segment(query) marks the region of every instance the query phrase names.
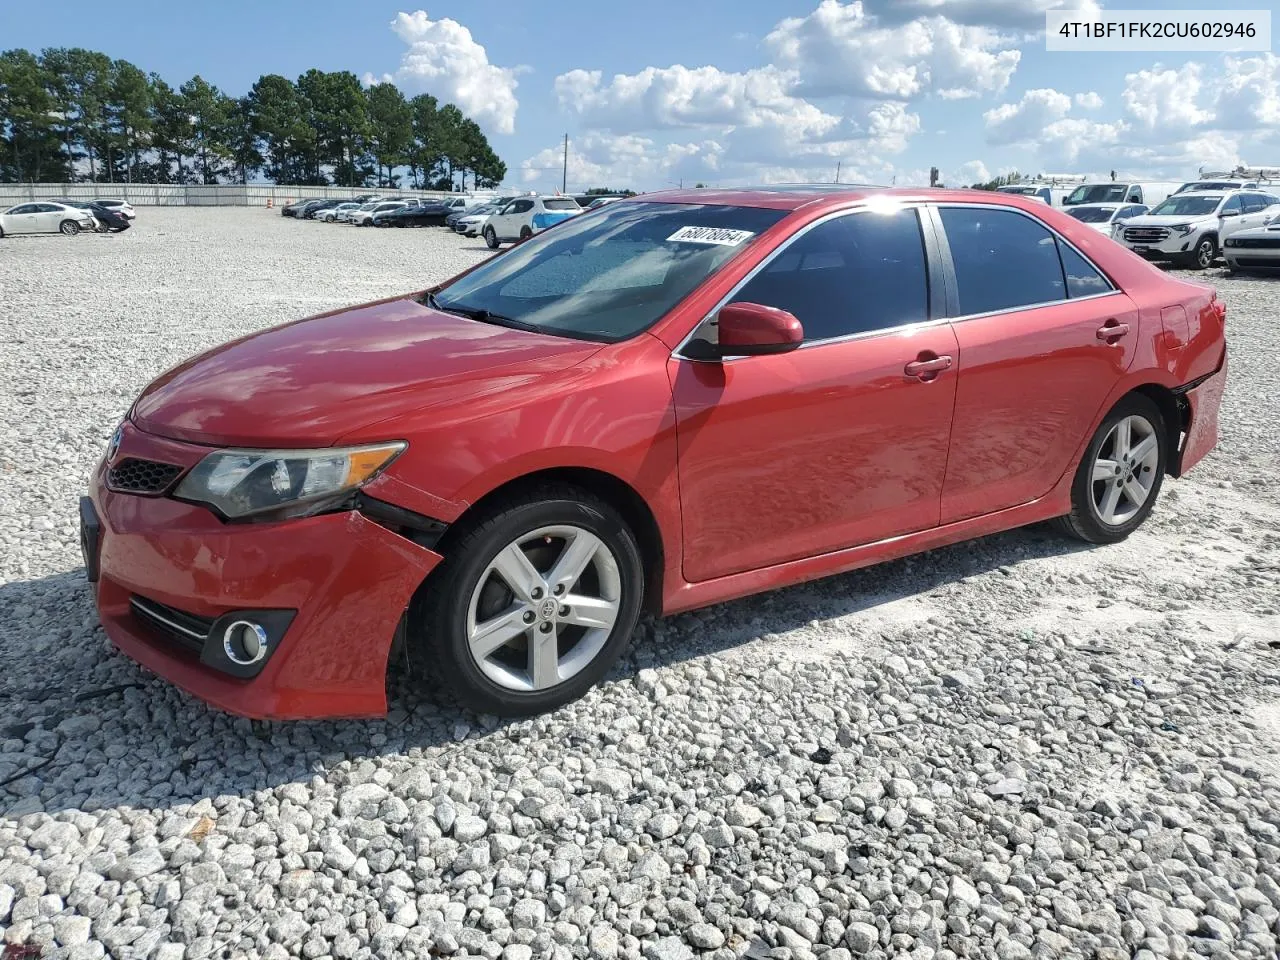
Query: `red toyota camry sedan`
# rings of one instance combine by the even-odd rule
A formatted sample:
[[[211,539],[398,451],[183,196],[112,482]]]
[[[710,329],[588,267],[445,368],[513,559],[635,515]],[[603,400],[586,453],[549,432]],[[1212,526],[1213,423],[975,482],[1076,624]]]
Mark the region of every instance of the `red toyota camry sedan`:
[[[1124,539],[1149,516],[1165,475],[1180,476],[1213,448],[1226,373],[1225,308],[1211,288],[1169,277],[1075,219],[1045,205],[1002,193],[809,186],[667,192],[610,204],[527,240],[437,287],[264,330],[188,360],[147,387],[119,426],[80,506],[86,566],[106,632],[123,652],[192,693],[232,713],[278,719],[384,714],[391,651],[480,711],[509,716],[544,711],[578,697],[606,673],[628,642],[641,611],[677,612],[1052,518],[1068,534],[1099,545]]]

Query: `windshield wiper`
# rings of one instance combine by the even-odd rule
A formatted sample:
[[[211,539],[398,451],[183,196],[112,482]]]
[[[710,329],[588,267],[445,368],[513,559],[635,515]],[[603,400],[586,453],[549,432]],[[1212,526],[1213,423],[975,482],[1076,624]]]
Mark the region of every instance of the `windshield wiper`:
[[[494,313],[484,308],[473,308],[455,304],[444,305],[439,303],[433,294],[429,293],[427,297],[427,305],[438,310],[457,314],[479,322],[489,323],[530,332],[541,333],[545,332],[540,326],[521,320]]]

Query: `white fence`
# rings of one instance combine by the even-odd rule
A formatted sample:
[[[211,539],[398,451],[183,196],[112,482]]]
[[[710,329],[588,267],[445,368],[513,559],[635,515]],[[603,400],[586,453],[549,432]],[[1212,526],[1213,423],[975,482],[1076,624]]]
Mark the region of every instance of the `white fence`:
[[[0,183],[0,209],[31,200],[64,198],[80,200],[103,198],[123,199],[137,206],[267,206],[269,202],[278,207],[303,197],[316,198],[347,198],[369,193],[394,197],[448,197],[448,192],[363,187],[301,186],[258,184],[180,185],[101,183]]]

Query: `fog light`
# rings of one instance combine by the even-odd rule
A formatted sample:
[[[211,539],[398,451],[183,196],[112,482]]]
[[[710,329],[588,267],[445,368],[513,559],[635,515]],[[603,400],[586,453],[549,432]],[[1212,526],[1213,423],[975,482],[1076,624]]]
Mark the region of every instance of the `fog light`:
[[[240,666],[250,666],[256,664],[266,656],[268,649],[268,635],[265,629],[259,624],[244,620],[238,620],[229,625],[223,633],[223,648],[228,659]]]

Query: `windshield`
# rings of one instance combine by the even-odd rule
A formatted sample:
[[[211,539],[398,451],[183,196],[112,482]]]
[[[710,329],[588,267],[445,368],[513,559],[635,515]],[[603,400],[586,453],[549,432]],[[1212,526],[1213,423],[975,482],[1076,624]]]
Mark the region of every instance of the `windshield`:
[[[1109,222],[1117,208],[1113,207],[1089,207],[1084,209],[1078,208],[1067,211],[1069,215],[1085,223],[1102,223]]]
[[[1213,213],[1222,201],[1222,196],[1205,196],[1175,195],[1165,200],[1150,211],[1150,215],[1157,216],[1205,216]]]
[[[1034,187],[1024,186],[1016,187],[1007,186],[998,188],[1000,192],[1006,192],[1019,195],[1034,195],[1038,192],[1038,188]]]
[[[711,274],[787,213],[781,210],[713,205],[637,202],[613,204],[591,217],[575,217],[500,254],[437,293],[437,306],[475,314],[486,312],[553,334],[608,342],[622,340],[648,328]]]
[[[1109,183],[1103,184],[1083,185],[1075,189],[1065,200],[1065,204],[1098,203],[1096,202],[1122,201],[1126,195],[1128,184],[1121,184]]]

